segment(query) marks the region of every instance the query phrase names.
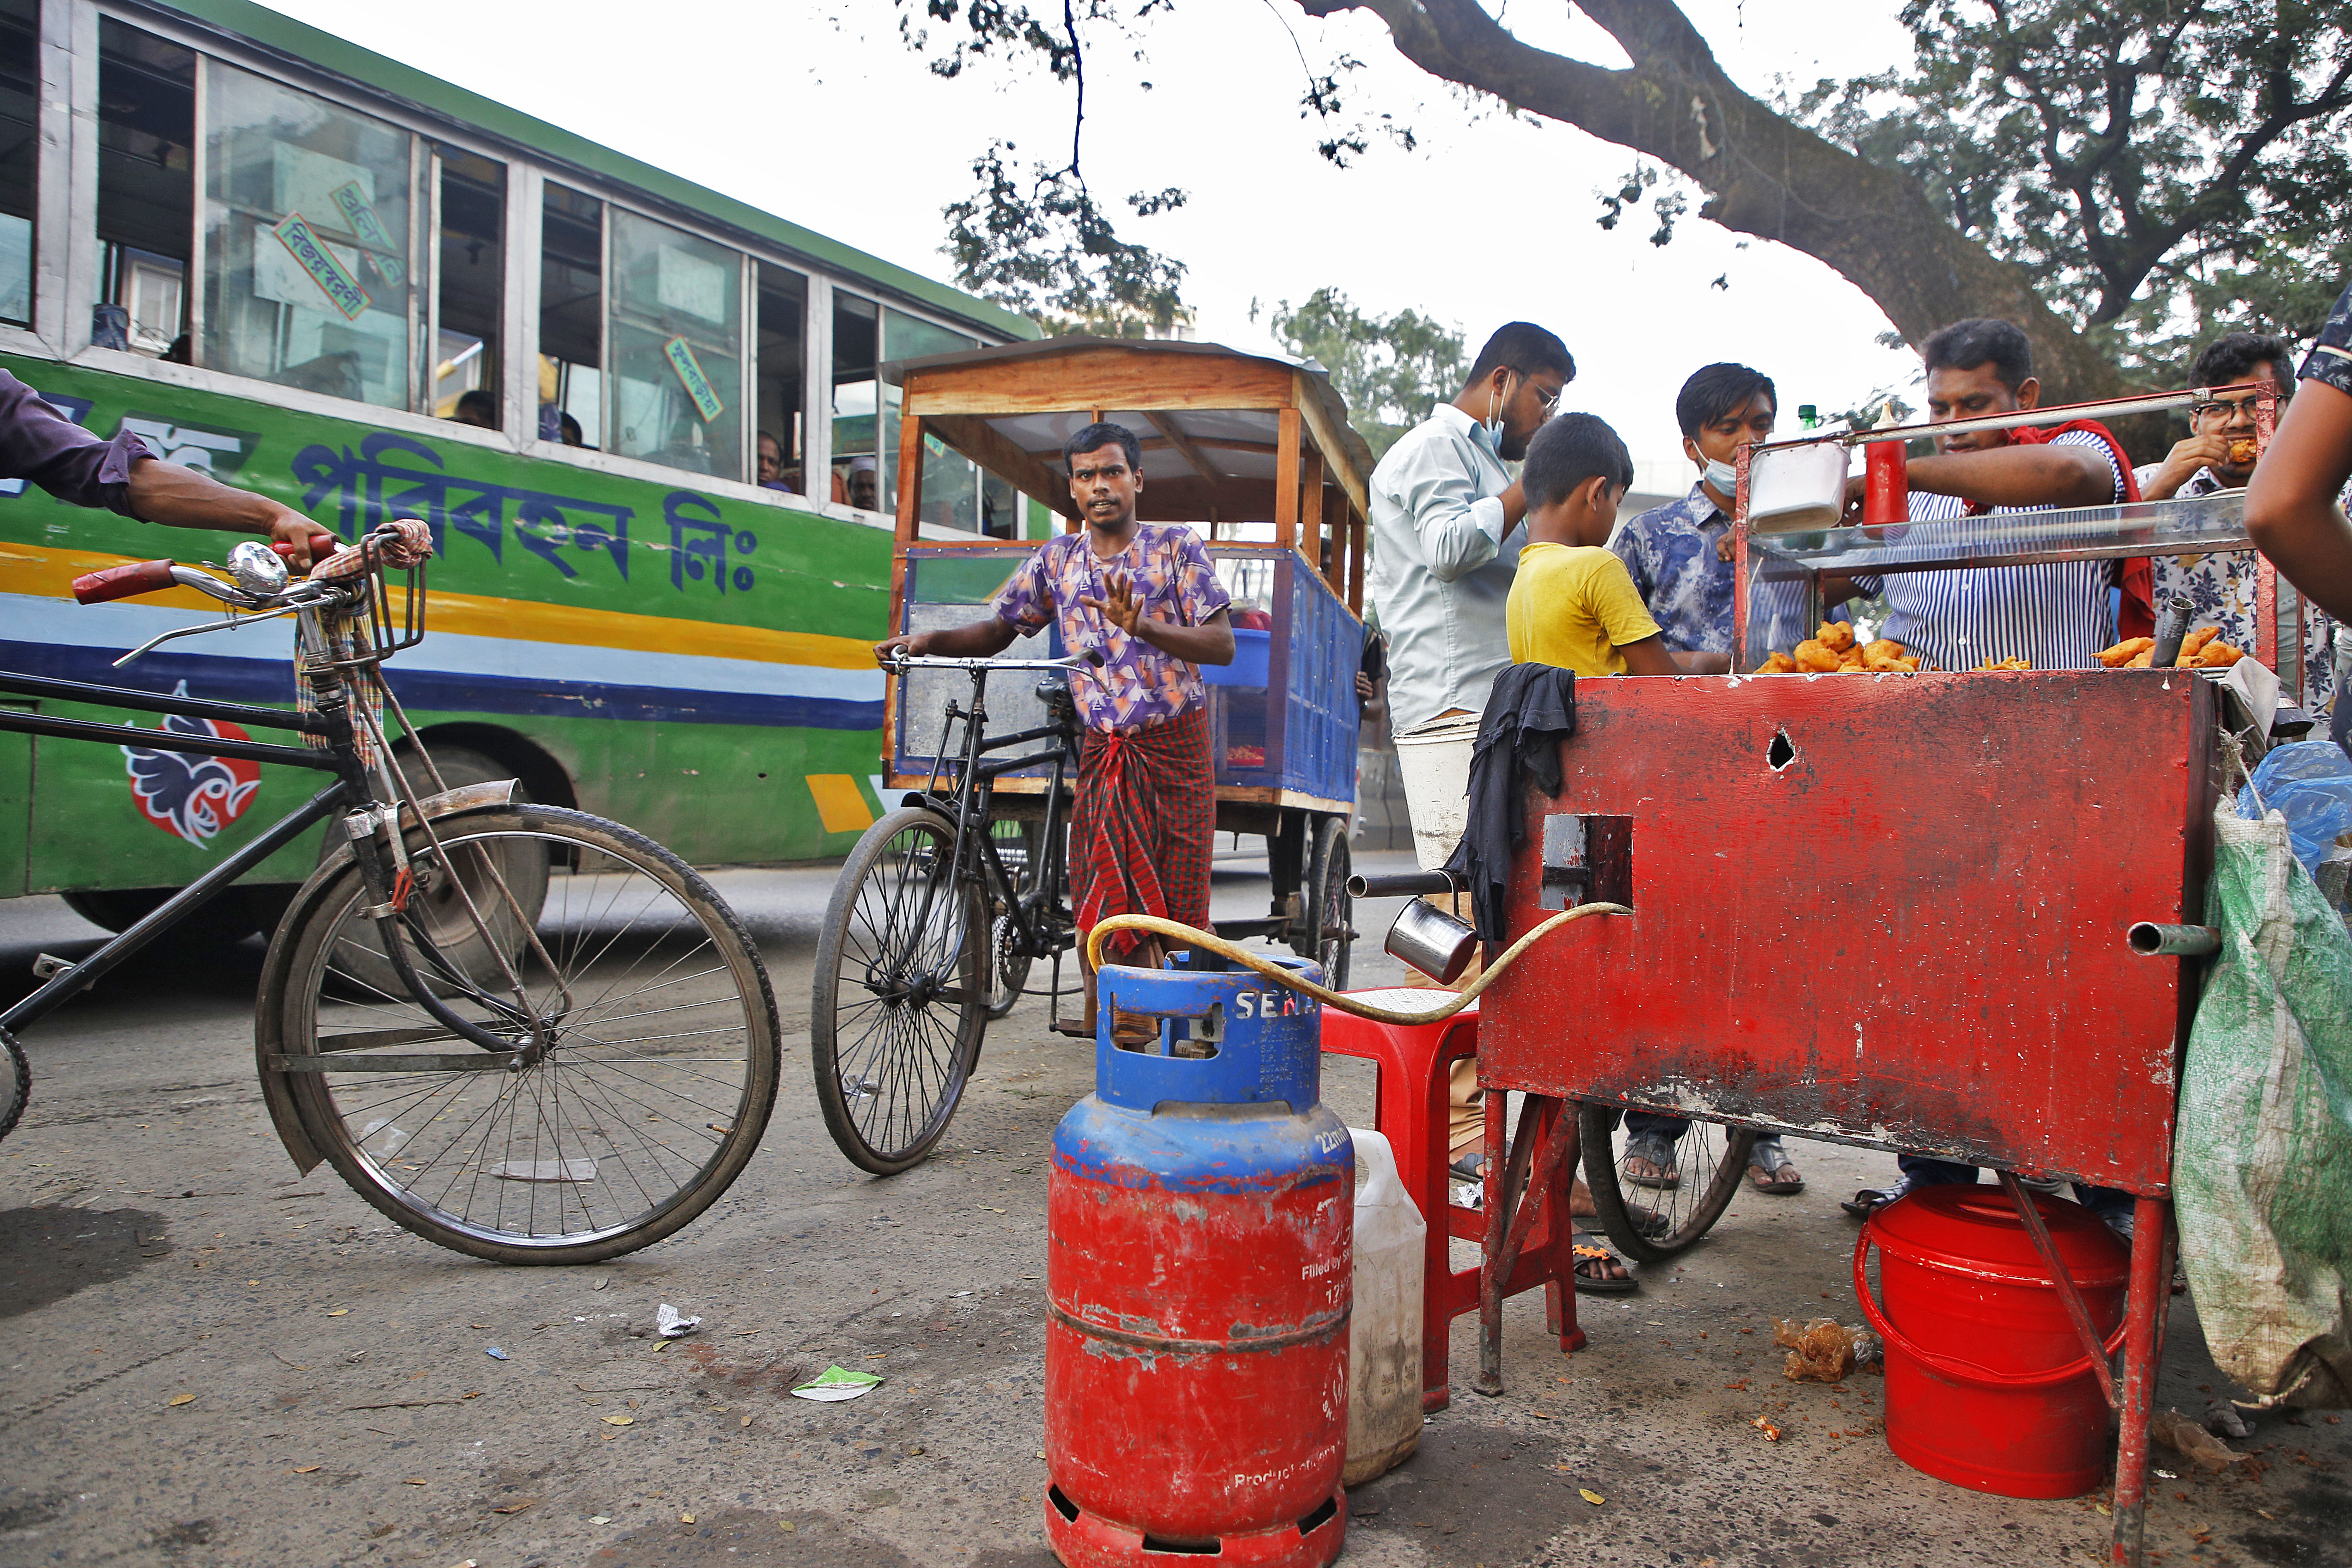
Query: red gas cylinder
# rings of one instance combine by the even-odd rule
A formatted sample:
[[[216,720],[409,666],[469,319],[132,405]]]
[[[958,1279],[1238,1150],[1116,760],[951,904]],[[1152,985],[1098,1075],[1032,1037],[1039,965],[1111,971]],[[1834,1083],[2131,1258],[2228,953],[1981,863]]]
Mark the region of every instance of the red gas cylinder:
[[[1068,1568],[1124,1568],[1207,1556],[1255,1568],[1323,1568],[1342,1547],[1353,1210],[1353,1149],[1344,1124],[1319,1102],[1318,1007],[1252,974],[1104,968],[1098,975],[1097,1092],[1074,1107],[1056,1130],[1049,1187],[1045,1417],[1047,1540]],[[1141,1052],[1116,1047],[1108,1033],[1114,1007],[1166,1017],[1160,1039]]]
[[[1973,1489],[2029,1500],[2074,1497],[2094,1489],[2105,1476],[2109,1445],[2109,1408],[2098,1380],[2108,1375],[2105,1364],[2094,1368],[2054,1282],[2004,1188],[1981,1184],[1925,1186],[1871,1215],[1854,1251],[1855,1286],[1863,1310],[1885,1340],[1885,1430],[1891,1450],[1916,1469]],[[2128,1276],[2128,1251],[2106,1226],[2078,1205],[2035,1194],[2036,1206],[2110,1353],[2120,1342]],[[1865,1254],[1874,1243],[1880,1248],[1884,1311],[1871,1297],[1864,1273]]]

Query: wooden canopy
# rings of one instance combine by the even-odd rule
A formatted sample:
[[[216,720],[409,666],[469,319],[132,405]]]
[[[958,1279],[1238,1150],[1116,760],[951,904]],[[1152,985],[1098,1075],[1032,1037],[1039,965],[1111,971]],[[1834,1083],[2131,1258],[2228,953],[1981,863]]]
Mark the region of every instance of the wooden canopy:
[[[1082,525],[1061,459],[1062,442],[1087,424],[1106,420],[1132,429],[1142,445],[1141,518],[1205,525],[1213,540],[1245,522],[1272,522],[1276,545],[1299,550],[1356,615],[1362,612],[1369,447],[1347,422],[1347,407],[1319,367],[1211,344],[1076,336],[1007,344],[887,363],[881,375],[903,389],[896,534],[901,545],[915,541],[920,511],[923,440],[930,436],[1062,515],[1072,532]]]

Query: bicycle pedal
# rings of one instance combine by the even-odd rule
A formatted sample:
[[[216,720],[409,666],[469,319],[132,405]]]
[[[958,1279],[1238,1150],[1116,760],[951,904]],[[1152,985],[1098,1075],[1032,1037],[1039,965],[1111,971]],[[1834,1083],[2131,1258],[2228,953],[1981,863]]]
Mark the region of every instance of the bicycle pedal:
[[[32,973],[38,979],[46,981],[73,967],[73,961],[45,953],[39,953],[31,965]]]

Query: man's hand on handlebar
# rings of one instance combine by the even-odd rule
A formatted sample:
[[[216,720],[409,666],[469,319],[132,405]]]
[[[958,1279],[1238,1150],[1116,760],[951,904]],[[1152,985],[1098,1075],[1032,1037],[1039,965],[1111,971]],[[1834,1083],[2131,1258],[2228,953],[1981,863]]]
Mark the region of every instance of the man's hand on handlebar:
[[[128,484],[129,510],[133,517],[155,523],[265,535],[298,573],[307,573],[316,555],[332,548],[334,542],[328,531],[283,504],[260,494],[223,484],[193,468],[151,458],[133,460]],[[325,540],[324,550],[316,542]]]
[[[892,668],[900,658],[909,657],[926,657],[930,651],[930,634],[908,634],[893,637],[873,646],[873,653],[878,666],[886,669]]]

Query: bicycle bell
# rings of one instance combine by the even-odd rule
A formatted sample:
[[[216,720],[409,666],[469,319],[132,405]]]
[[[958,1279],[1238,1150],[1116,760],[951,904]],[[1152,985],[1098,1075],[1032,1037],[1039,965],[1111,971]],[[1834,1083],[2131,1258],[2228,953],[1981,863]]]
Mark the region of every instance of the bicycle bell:
[[[238,542],[228,552],[228,570],[239,587],[250,594],[260,596],[276,595],[287,587],[289,576],[287,563],[267,545],[257,541],[248,540]]]

